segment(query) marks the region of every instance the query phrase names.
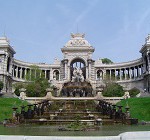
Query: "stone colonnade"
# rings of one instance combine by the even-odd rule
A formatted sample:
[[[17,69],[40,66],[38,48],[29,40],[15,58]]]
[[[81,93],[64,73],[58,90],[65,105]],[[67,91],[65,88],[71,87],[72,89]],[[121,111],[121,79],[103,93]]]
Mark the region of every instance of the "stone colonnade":
[[[125,80],[135,80],[141,78],[143,78],[144,70],[143,64],[139,62],[139,64],[135,65],[131,66],[133,65],[128,66],[124,65],[124,67],[114,66],[107,68],[108,67],[102,68],[97,68],[96,73],[96,79],[99,80],[105,79],[112,80],[120,81]]]
[[[16,65],[13,65],[12,70],[12,76],[15,78],[22,79],[26,80],[27,78],[30,79],[31,79],[31,75],[36,77],[39,76],[41,77],[42,74],[46,79],[50,80],[55,79],[55,80],[59,80],[60,78],[59,70],[55,69],[54,71],[51,67],[51,69],[40,69],[40,73],[36,71],[36,70],[29,67],[25,67]]]
[[[122,68],[106,69],[105,73],[106,72],[106,78],[110,79],[111,80],[115,80],[119,81],[124,80],[130,80],[140,78],[144,77],[143,76],[143,66],[142,64],[140,65],[126,68]],[[105,75],[103,75],[103,79],[104,77]]]

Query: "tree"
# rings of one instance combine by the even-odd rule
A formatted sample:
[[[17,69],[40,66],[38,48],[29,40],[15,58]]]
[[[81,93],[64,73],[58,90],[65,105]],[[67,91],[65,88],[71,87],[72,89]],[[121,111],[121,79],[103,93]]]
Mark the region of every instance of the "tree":
[[[50,87],[50,85],[48,81],[48,79],[46,79],[44,73],[43,74],[42,70],[38,69],[40,68],[36,66],[31,66],[32,72],[30,75],[28,72],[26,80],[27,79],[29,80],[29,82],[26,86],[26,90],[27,96],[36,97],[34,96],[38,97],[45,96],[46,94],[46,89]]]
[[[102,58],[104,59],[101,59],[103,64],[112,64],[113,62],[111,60],[107,58]]]
[[[110,97],[120,97],[124,95],[124,91],[122,86],[116,83],[112,82],[108,82],[106,85],[106,86],[103,91],[103,93],[102,91],[103,96]]]
[[[48,81],[48,79],[46,79],[43,72],[42,73],[42,69],[41,71],[38,66],[33,65],[32,67],[31,65],[31,72],[32,70],[31,75],[29,71],[27,74],[28,75],[25,75],[27,81],[25,82],[27,83],[22,84],[24,83],[19,83],[14,86],[15,87],[15,91],[16,95],[21,95],[20,94],[20,93],[19,89],[24,88],[26,89],[26,92],[27,96],[32,97],[41,97],[46,95],[46,89],[50,87],[50,85]],[[18,93],[19,91],[19,94]]]

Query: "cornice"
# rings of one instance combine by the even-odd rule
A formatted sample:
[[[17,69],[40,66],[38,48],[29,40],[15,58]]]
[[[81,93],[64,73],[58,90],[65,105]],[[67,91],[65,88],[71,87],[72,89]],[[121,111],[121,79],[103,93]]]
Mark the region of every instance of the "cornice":
[[[107,64],[106,64],[95,65],[95,67],[109,68],[118,68],[123,67],[121,68],[127,67],[131,67],[139,65],[143,63],[142,60],[142,58],[141,58],[131,61],[119,63]]]
[[[41,68],[60,68],[60,65],[56,64],[47,64],[39,63],[35,63],[25,62],[20,60],[14,59],[13,63],[20,66],[29,67],[33,65],[35,65]]]

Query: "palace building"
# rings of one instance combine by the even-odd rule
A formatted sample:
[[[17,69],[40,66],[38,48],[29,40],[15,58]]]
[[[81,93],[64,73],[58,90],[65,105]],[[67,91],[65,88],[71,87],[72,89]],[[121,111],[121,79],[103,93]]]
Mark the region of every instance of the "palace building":
[[[21,61],[14,58],[15,51],[11,45],[6,37],[1,37],[0,40],[0,80],[3,81],[4,85],[2,92],[4,94],[13,94],[13,89],[12,84],[18,82],[27,82],[26,77],[27,72],[31,74],[34,72],[36,76],[36,71],[33,71],[31,67],[33,64],[39,67],[44,75],[49,81],[51,83],[55,86],[58,91],[62,91],[61,90],[65,83],[70,82],[75,82],[73,81],[82,82],[87,81],[92,87],[93,91],[97,92],[102,85],[106,79],[108,80],[112,80],[118,83],[123,86],[126,91],[135,87],[141,90],[145,90],[146,92],[150,93],[150,35],[146,38],[145,43],[142,47],[140,51],[141,55],[141,58],[132,61],[120,63],[104,64],[103,65],[102,60],[92,60],[92,56],[95,50],[91,45],[85,38],[84,34],[77,33],[75,34],[71,34],[71,38],[61,50],[63,55],[63,60],[55,59],[54,64],[34,63],[30,63]]]

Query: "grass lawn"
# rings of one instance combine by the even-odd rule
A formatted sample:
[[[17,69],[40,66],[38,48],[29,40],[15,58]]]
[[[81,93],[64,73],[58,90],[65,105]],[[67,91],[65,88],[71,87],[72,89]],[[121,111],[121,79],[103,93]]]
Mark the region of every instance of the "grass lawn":
[[[123,100],[116,105],[120,104],[118,105],[123,105],[123,107],[126,107],[127,105],[128,104],[130,108],[130,113],[132,118],[138,118],[140,122],[141,121],[143,120],[146,121],[150,121],[150,97],[146,97],[148,98],[132,98],[125,100]]]
[[[17,98],[0,98],[0,122],[7,118],[8,120],[8,118],[12,118],[12,114],[13,112],[12,107],[15,107],[13,106],[18,107],[19,107],[19,110],[21,105],[25,105],[29,104],[25,101],[23,101]]]

